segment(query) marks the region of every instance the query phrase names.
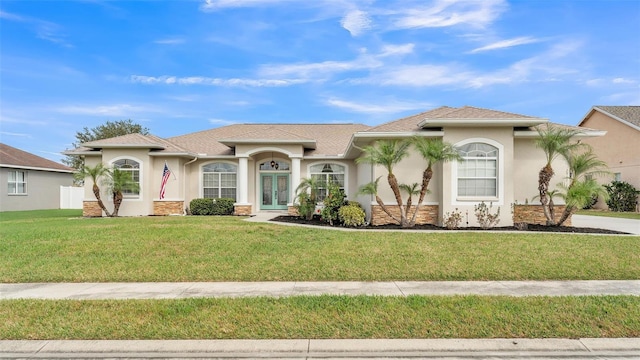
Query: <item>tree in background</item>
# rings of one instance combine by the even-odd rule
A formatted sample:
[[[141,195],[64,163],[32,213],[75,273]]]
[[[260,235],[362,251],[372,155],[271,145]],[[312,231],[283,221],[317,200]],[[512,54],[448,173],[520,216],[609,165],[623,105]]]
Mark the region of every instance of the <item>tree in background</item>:
[[[85,126],[82,131],[76,132],[76,140],[72,145],[76,148],[80,147],[83,143],[125,135],[136,133],[147,135],[149,134],[149,129],[138,124],[129,119],[129,120],[108,121],[104,124],[90,129]],[[76,155],[68,155],[61,161],[66,165],[75,169],[82,169],[83,165],[83,161],[81,157]]]

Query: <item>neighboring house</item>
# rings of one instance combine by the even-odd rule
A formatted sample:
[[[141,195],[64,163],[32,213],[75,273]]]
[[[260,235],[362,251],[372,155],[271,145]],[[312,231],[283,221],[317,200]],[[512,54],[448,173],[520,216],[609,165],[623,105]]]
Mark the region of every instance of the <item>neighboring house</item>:
[[[591,145],[600,159],[606,162],[613,176],[602,182],[607,183],[611,180],[624,181],[633,185],[636,189],[640,189],[640,106],[593,106],[577,126],[605,130],[607,134],[601,137],[585,139],[585,142]],[[606,204],[599,203],[597,207],[606,207]]]
[[[481,201],[502,207],[501,225],[512,225],[511,204],[530,202],[537,193],[538,172],[545,164],[545,154],[534,146],[534,140],[538,134],[534,127],[548,123],[546,119],[471,107],[454,108],[442,107],[375,127],[358,124],[238,124],[165,139],[150,135],[133,134],[87,143],[67,154],[84,156],[87,165],[92,166],[100,162],[129,171],[140,184],[140,191],[127,194],[121,210],[122,215],[157,215],[182,214],[192,199],[204,197],[229,197],[235,200],[235,214],[244,215],[266,210],[294,210],[295,189],[303,178],[315,176],[325,181],[337,181],[351,200],[360,201],[373,225],[388,222],[371,196],[358,196],[358,187],[381,176],[380,195],[384,202],[393,205],[396,200],[386,184],[386,172],[383,168],[354,162],[361,154],[361,148],[380,139],[398,139],[416,136],[440,138],[457,146],[464,153],[464,160],[459,163],[447,163],[436,167],[430,189],[419,218],[419,223],[440,223],[443,214],[457,209],[468,216],[469,225],[475,225],[474,206]],[[394,169],[400,183],[420,182],[426,163],[418,154],[412,154]],[[85,186],[84,214],[88,216],[102,216],[94,197],[89,180]],[[165,162],[172,173],[166,185],[165,198],[159,198]],[[553,183],[562,181],[567,167],[560,162],[553,165],[557,175]],[[584,129],[584,136],[596,136],[602,133]]]
[[[4,144],[0,143],[0,189],[0,211],[15,211],[49,209],[58,209],[60,205],[60,186],[73,186],[73,169],[63,165],[18,149]]]

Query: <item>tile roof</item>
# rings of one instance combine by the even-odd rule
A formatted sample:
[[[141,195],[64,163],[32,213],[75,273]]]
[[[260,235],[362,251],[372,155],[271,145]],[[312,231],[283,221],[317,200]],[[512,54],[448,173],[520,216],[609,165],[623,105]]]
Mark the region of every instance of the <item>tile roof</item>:
[[[442,116],[457,109],[445,106],[443,106],[438,108],[389,122],[380,125],[364,131],[367,132],[408,132],[421,130],[418,124],[426,118]]]
[[[74,169],[58,163],[7,145],[0,142],[0,165],[3,166],[33,168],[37,168],[55,171],[58,172],[73,172]]]
[[[593,108],[599,109],[613,116],[628,122],[640,128],[640,106],[596,106]]]
[[[175,153],[188,153],[187,150],[167,140],[151,134],[145,135],[138,133],[134,133],[115,137],[93,141],[82,144],[79,148],[64,153],[71,154],[75,152],[82,152],[93,151],[104,148],[133,147],[145,147],[158,150],[154,152]]]
[[[345,151],[353,133],[365,130],[369,127],[361,124],[236,124],[170,138],[166,139],[197,154],[206,154],[210,156],[221,155],[233,155],[232,149],[218,141],[230,139],[251,139],[268,141],[281,140],[316,140],[316,148],[307,150],[304,156],[319,155],[338,155]]]

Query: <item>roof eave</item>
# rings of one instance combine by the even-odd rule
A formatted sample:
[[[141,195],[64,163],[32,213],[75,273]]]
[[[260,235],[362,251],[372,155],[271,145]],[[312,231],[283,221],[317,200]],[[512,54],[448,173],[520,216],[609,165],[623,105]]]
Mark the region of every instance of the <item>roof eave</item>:
[[[540,118],[533,118],[529,119],[425,119],[417,125],[422,128],[429,127],[463,127],[474,126],[497,127],[523,127],[536,126],[541,124],[548,123],[548,119]]]
[[[534,130],[519,130],[514,132],[514,138],[535,138],[539,136],[538,131]],[[608,131],[594,130],[588,131],[581,131],[576,134],[575,137],[579,137],[583,138],[588,137],[600,137],[605,135]]]
[[[100,149],[144,149],[163,150],[167,147],[160,144],[113,144],[95,145],[91,145],[91,143],[82,144],[82,146],[89,148]]]
[[[445,132],[440,130],[434,131],[426,131],[419,131],[387,132],[357,132],[353,134],[347,146],[346,150],[343,155],[346,159],[356,154],[354,153],[357,149],[355,145],[356,139],[389,139],[406,138],[415,136],[426,137],[443,137]]]
[[[21,165],[5,164],[0,164],[1,169],[2,168],[7,168],[22,169],[29,170],[44,171],[53,172],[68,173],[72,173],[75,171],[71,170],[57,169],[51,168],[37,167]]]
[[[258,139],[245,139],[241,140],[235,139],[219,139],[218,142],[230,147],[233,147],[237,145],[254,144],[269,144],[271,145],[276,144],[297,145],[301,145],[305,148],[312,149],[316,149],[317,145],[316,140],[300,140],[280,139],[276,140]]]
[[[582,126],[585,121],[589,118],[590,118],[593,112],[597,111],[618,121],[636,130],[640,131],[640,127],[626,120],[612,114],[596,106],[594,106],[583,118],[583,119],[578,125],[578,126]]]

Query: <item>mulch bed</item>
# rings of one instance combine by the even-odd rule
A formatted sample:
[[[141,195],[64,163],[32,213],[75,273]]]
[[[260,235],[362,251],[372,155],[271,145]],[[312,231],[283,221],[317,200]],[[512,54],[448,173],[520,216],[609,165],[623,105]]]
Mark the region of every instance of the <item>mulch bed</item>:
[[[594,234],[628,234],[628,233],[605,229],[564,226],[549,226],[533,224],[528,224],[525,230],[518,229],[514,226],[493,227],[489,231],[512,231],[535,232],[554,232],[571,233]],[[331,225],[326,222],[321,221],[319,217],[315,217],[311,220],[306,220],[296,216],[278,216],[269,221],[277,222],[292,223],[328,227],[340,227],[340,225]],[[392,224],[387,225],[373,226],[367,226],[359,227],[359,229],[394,230],[424,230],[447,231],[453,231],[446,228],[434,225],[418,225],[408,229]],[[458,230],[488,231],[478,227],[469,227],[461,226]]]

